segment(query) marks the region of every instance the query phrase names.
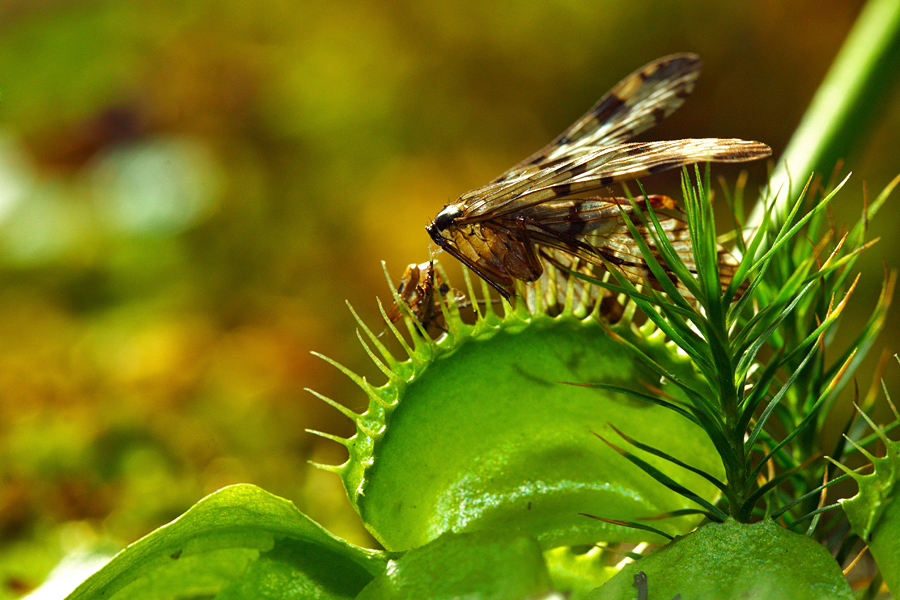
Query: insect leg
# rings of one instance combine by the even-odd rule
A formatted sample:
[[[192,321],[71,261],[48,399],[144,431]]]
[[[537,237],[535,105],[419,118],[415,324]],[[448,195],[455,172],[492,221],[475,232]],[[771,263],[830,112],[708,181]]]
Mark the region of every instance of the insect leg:
[[[532,241],[526,225],[527,221],[525,216],[518,216],[516,219],[516,227],[525,250],[526,259],[532,272],[536,274],[535,279],[539,278],[543,270],[543,266],[535,251],[535,247]]]

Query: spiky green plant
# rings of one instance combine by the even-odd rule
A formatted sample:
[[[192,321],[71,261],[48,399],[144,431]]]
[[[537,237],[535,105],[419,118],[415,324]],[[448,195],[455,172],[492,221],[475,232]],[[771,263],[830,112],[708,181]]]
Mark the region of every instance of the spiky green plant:
[[[666,296],[651,289],[642,293],[618,274],[619,287],[596,283],[626,293],[656,325],[690,357],[708,386],[698,389],[679,379],[649,357],[642,357],[662,377],[679,387],[690,401],[685,417],[702,427],[715,446],[725,468],[726,480],[715,482],[725,496],[720,518],[726,514],[744,523],[752,519],[761,499],[767,499],[769,511],[779,509],[777,496],[768,493],[791,479],[797,486],[795,474],[816,451],[815,438],[840,386],[852,372],[858,351],[868,347],[883,322],[893,282],[887,282],[868,325],[836,363],[824,365],[825,340],[846,305],[853,286],[845,290],[849,266],[866,246],[859,227],[828,247],[834,232],[826,233],[820,243],[810,243],[821,227],[821,213],[847,179],[803,213],[806,188],[793,204],[783,222],[777,224],[768,215],[746,241],[737,235],[742,259],[728,287],[722,291],[719,282],[716,239],[708,184],[703,184],[697,172],[697,180],[683,179],[685,206],[690,229],[697,273],[694,277],[667,242],[652,210],[646,218],[662,257],[694,299],[686,299],[665,276],[649,247],[639,240],[644,257],[666,289]],[[787,433],[778,440],[767,425],[770,418],[777,415]],[[758,479],[772,460],[780,471],[760,486]],[[887,196],[888,190],[869,208],[865,219],[871,217]],[[660,399],[643,394],[649,403]]]

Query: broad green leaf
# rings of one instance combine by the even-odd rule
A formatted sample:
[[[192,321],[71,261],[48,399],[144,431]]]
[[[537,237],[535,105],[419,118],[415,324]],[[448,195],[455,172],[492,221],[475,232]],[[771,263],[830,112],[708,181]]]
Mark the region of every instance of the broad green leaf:
[[[539,544],[532,538],[505,534],[483,533],[445,534],[427,545],[410,551],[395,561],[391,561],[383,574],[375,578],[358,596],[357,600],[429,600],[466,598],[484,600],[518,600],[544,597],[551,592],[551,583]]]
[[[769,519],[749,525],[730,519],[723,523],[710,523],[630,564],[605,584],[590,594],[586,600],[629,600],[640,596],[634,586],[636,574],[645,573],[647,598],[670,600],[680,594],[681,598],[695,600],[730,600],[741,598],[768,600],[851,600],[853,596],[838,564],[822,546],[808,537],[788,531]]]
[[[555,589],[568,594],[565,598],[569,600],[580,600],[597,587],[615,575],[619,571],[616,565],[622,558],[622,554],[614,550],[606,550],[593,546],[586,550],[585,547],[574,549],[570,547],[563,547],[545,552],[544,555]]]
[[[333,536],[296,509],[293,504],[251,485],[236,485],[221,490],[203,499],[176,520],[127,547],[71,594],[68,600],[113,599],[131,600],[215,597],[219,599],[260,598],[315,598],[323,600],[354,598],[373,577],[384,570],[386,558],[380,553],[359,548]]]

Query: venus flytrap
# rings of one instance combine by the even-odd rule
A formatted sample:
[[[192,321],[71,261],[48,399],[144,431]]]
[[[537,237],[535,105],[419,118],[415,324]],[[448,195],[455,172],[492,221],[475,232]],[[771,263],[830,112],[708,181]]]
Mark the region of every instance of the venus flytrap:
[[[621,597],[637,571],[645,572],[651,590],[663,580],[677,582],[679,593],[716,598],[763,590],[766,598],[850,598],[838,565],[822,546],[771,521],[800,526],[816,516],[822,476],[813,447],[797,443],[803,431],[819,428],[824,408],[882,324],[891,286],[887,284],[857,348],[841,352],[832,364],[822,356],[853,287],[843,272],[867,243],[859,236],[837,241],[825,257],[826,244],[810,244],[802,234],[823,203],[804,211],[798,199],[787,222],[761,226],[746,248],[768,235],[768,251],[754,261],[746,252],[729,285],[721,286],[707,180],[698,173],[684,180],[686,213],[698,246],[693,269],[673,264],[686,280],[658,279],[664,291],[636,287],[625,277],[588,281],[571,277],[562,291],[551,268],[547,281],[520,287],[516,305],[491,303],[485,282],[478,295],[467,278],[468,303],[477,314],[473,323],[461,319],[456,294],[436,295],[446,331],[435,340],[426,336],[410,308],[398,305],[404,318],[395,323],[382,308],[385,323],[406,356],[395,357],[374,330],[360,321],[359,338],[387,381],[377,386],[338,365],[369,397],[368,409],[359,415],[323,397],[357,425],[349,439],[319,434],[348,448],[348,462],[323,468],[339,474],[361,519],[389,554],[358,549],[313,530],[280,501],[251,488],[227,488],[200,505],[233,507],[208,516],[202,509],[185,514],[178,528],[162,528],[127,550],[71,597],[159,597],[177,574],[185,589],[250,598],[261,581],[277,581],[281,596],[301,584],[326,598],[423,598],[471,593],[473,581],[486,597],[520,597],[521,592],[544,597]],[[664,273],[649,244],[667,261],[679,258],[658,232],[660,221],[651,208],[635,212],[653,235],[640,246],[651,270]],[[615,576],[597,555],[623,555],[619,543],[667,544]],[[611,289],[627,307],[616,323],[606,323],[590,285]],[[500,576],[502,569],[483,569],[489,558],[528,561],[533,583]],[[330,579],[352,565],[358,578],[352,586],[339,587]],[[797,315],[798,306],[821,307],[819,316]],[[720,541],[716,554],[701,553],[712,538]],[[610,549],[583,553],[575,549],[597,544]],[[267,518],[288,519],[273,529],[264,524]],[[700,561],[685,571],[683,555]],[[433,588],[435,573],[447,574],[441,585]],[[633,321],[640,311],[648,317],[640,327]],[[231,523],[240,513],[247,516],[236,529]],[[785,561],[772,561],[773,547]]]
[[[657,285],[640,285],[610,265],[610,276],[587,273],[572,261],[556,265],[576,270],[574,278],[557,272],[528,285],[516,283],[516,303],[494,304],[483,280],[478,295],[467,277],[467,301],[477,315],[471,323],[461,319],[456,294],[436,294],[445,332],[433,340],[398,296],[399,321],[382,308],[386,327],[402,349],[399,358],[361,321],[357,337],[386,379],[374,384],[327,359],[355,381],[370,402],[362,414],[316,394],[354,422],[356,432],[348,439],[320,432],[348,449],[347,463],[322,467],[341,476],[355,511],[386,551],[359,549],[323,531],[288,503],[250,486],[229,487],[201,501],[179,519],[127,548],[69,596],[74,599],[205,597],[238,598],[560,598],[634,598],[636,580],[652,597],[808,599],[853,597],[838,563],[856,551],[854,536],[833,535],[849,522],[869,544],[887,583],[897,588],[896,444],[886,437],[897,422],[866,436],[862,416],[845,425],[846,443],[822,449],[819,436],[838,394],[850,379],[883,325],[896,277],[890,272],[865,324],[845,348],[834,348],[834,334],[855,287],[854,261],[868,246],[866,227],[900,179],[893,181],[846,234],[831,230],[824,212],[837,195],[850,196],[845,180],[819,197],[806,178],[811,171],[829,171],[845,136],[872,114],[864,107],[894,80],[900,11],[895,0],[870,0],[834,69],[757,207],[746,218],[743,186],[722,190],[732,215],[735,263],[721,260],[708,175],[684,173],[681,200],[689,235],[670,242],[660,202],[617,202],[637,220],[624,220],[633,235],[638,224],[648,233],[632,237]],[[889,449],[871,476],[835,475],[819,456],[841,461],[880,439]],[[541,232],[576,249],[577,243],[548,218],[538,224],[526,214],[503,230],[512,242],[528,242]],[[823,501],[835,482],[853,476],[860,479],[860,500],[843,503],[848,516]],[[620,318],[605,322],[600,288],[625,309]],[[460,211],[450,207],[431,229],[452,235]],[[549,180],[554,193],[574,190],[575,181]],[[510,292],[502,273],[486,272],[501,292]],[[799,193],[787,176],[789,166],[807,185]],[[698,162],[692,159],[658,164],[656,170]],[[631,552],[634,547],[659,547],[642,558]],[[695,78],[692,57],[677,58]],[[587,215],[598,206],[580,202],[575,208]],[[533,261],[513,274],[535,275]],[[880,581],[876,576],[865,593],[874,598]],[[627,93],[627,85],[613,95],[610,108]],[[690,89],[689,80],[668,90]],[[536,157],[552,167],[552,156]]]

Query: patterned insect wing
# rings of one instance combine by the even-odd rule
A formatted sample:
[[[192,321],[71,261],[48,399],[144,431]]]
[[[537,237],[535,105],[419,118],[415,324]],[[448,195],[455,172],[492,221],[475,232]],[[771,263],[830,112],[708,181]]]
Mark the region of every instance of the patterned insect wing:
[[[627,142],[632,136],[655,125],[678,109],[693,88],[701,69],[698,57],[683,53],[654,61],[624,79],[573,125],[545,147],[487,185],[467,193],[443,209],[427,229],[434,242],[492,285],[502,296],[510,298],[515,281],[533,282],[543,273],[542,259],[566,253],[589,265],[614,264],[634,283],[643,283],[649,271],[621,219],[631,206],[624,198],[582,197],[586,193],[607,190],[611,185],[701,162],[741,162],[766,157],[772,152],[765,144],[745,140],[709,138],[653,142]],[[694,261],[683,221],[666,215],[662,220],[667,235],[671,235],[681,257]],[[723,281],[730,277],[728,255],[722,252]]]
[[[526,169],[534,170],[562,155],[569,155],[577,147],[609,145],[623,142],[656,125],[676,111],[693,90],[703,67],[698,55],[687,53],[670,55],[654,61],[637,70],[618,83],[580,118],[546,146],[496,178],[492,183],[512,178]]]

